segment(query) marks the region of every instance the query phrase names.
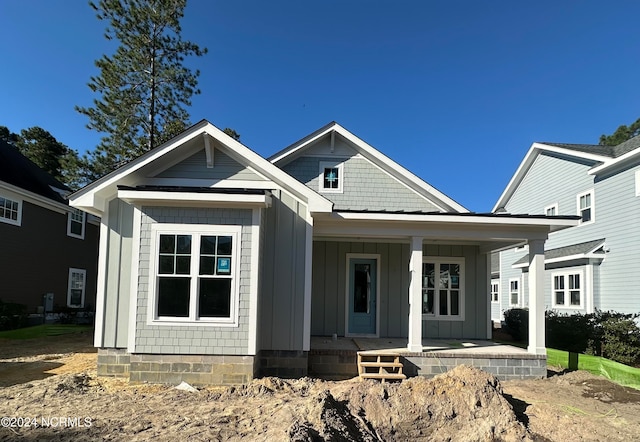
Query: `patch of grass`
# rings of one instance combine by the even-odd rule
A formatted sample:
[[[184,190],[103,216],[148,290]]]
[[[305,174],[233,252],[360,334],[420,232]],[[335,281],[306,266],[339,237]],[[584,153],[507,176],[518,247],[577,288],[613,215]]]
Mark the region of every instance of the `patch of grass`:
[[[621,385],[637,389],[640,389],[640,369],[628,366],[602,357],[582,354],[578,354],[578,369],[585,370],[597,375],[602,376]],[[547,348],[547,364],[553,366],[559,366],[565,368],[569,368],[569,353],[565,351]]]
[[[92,326],[87,326],[71,324],[45,324],[35,326],[0,332],[0,338],[11,339],[32,339],[50,336],[57,336],[75,333],[79,333],[92,330]]]

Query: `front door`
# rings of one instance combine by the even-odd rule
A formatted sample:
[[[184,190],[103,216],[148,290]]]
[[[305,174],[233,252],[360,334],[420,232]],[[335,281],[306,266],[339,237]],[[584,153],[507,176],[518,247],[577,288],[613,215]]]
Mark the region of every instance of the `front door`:
[[[350,258],[349,265],[348,313],[348,334],[376,335],[376,315],[377,301],[376,297],[377,291],[376,283],[377,279],[377,259]]]

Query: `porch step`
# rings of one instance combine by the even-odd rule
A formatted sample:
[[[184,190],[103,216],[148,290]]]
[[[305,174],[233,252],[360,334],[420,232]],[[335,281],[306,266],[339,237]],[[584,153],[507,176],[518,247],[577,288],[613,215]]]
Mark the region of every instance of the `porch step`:
[[[365,379],[379,379],[383,382],[386,380],[401,380],[407,378],[403,371],[403,365],[398,354],[390,354],[390,353],[366,351],[367,352],[358,352],[358,369],[359,377]]]

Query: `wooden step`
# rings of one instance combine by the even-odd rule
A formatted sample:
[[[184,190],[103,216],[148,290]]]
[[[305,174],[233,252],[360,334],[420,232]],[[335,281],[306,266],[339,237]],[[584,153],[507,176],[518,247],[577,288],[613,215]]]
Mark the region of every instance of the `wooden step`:
[[[361,378],[370,379],[379,379],[383,382],[386,380],[401,380],[406,378],[406,375],[402,373],[403,369],[403,365],[398,354],[394,354],[382,352],[376,352],[368,351],[358,353],[358,373]]]

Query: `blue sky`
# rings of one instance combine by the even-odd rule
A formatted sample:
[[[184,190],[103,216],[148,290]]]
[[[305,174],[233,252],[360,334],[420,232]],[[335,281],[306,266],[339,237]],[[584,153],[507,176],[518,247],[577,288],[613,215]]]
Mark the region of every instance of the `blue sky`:
[[[334,120],[474,212],[490,211],[533,141],[597,143],[599,136],[640,118],[638,79],[640,75],[640,2],[634,1],[417,1],[347,0],[267,1],[249,0],[229,1],[189,0],[182,25],[183,37],[210,49],[205,57],[187,60],[188,66],[201,71],[199,86],[203,93],[193,98],[191,122],[207,119],[220,128],[231,127],[240,133],[242,142],[266,157]],[[87,86],[90,76],[98,74],[93,61],[116,47],[103,38],[104,27],[85,0],[0,0],[0,53],[2,57],[0,123],[15,132],[36,125],[47,129],[60,141],[81,152],[95,147],[101,135],[85,128],[87,118],[74,111],[74,105],[90,106],[94,96]]]

